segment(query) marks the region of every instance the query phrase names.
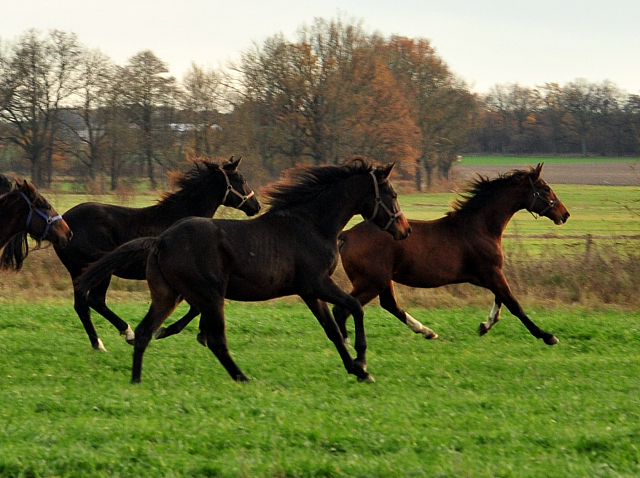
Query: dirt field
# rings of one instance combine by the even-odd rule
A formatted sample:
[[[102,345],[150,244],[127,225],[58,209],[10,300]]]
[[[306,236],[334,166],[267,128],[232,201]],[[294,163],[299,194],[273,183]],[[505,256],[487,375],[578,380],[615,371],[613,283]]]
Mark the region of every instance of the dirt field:
[[[545,181],[553,184],[613,185],[636,186],[640,185],[640,165],[636,162],[605,162],[601,163],[545,164],[543,173]],[[457,179],[465,180],[471,177],[476,173],[492,178],[511,169],[518,169],[528,166],[523,164],[503,165],[490,165],[486,166],[476,165],[460,165],[453,166],[452,175]]]

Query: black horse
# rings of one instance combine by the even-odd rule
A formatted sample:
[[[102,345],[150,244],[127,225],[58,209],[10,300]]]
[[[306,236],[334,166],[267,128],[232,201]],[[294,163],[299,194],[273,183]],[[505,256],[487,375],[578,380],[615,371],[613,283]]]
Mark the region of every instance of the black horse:
[[[347,350],[342,336],[326,302],[339,305],[352,312],[357,328],[363,325],[363,310],[357,300],[339,288],[330,277],[338,263],[338,234],[354,215],[361,214],[399,240],[409,236],[410,228],[397,203],[397,196],[388,180],[393,164],[377,168],[357,158],[343,166],[326,166],[294,169],[288,180],[278,183],[267,192],[272,208],[258,218],[243,221],[191,218],[179,222],[156,238],[139,239],[124,245],[91,266],[75,282],[76,290],[84,292],[110,275],[112,271],[147,257],[147,279],[152,299],[150,310],[136,329],[132,381],[140,382],[143,354],[153,334],[183,299],[200,311],[200,341],[208,346],[235,381],[247,381],[246,377],[230,357],[225,336],[224,301],[228,299],[242,301],[261,301],[289,295],[299,295],[312,311],[339,352],[347,371],[362,380],[373,380],[366,370],[366,363],[354,361]],[[364,334],[358,334],[355,349],[366,349]]]
[[[259,212],[261,206],[238,169],[241,159],[233,161],[233,157],[222,166],[206,161],[196,161],[191,169],[178,179],[179,190],[166,196],[155,205],[143,208],[133,208],[89,202],[79,204],[62,215],[74,234],[73,239],[65,249],[55,247],[56,253],[74,280],[86,267],[126,242],[140,237],[157,236],[177,221],[189,216],[212,217],[220,205],[238,208],[251,217]],[[131,344],[135,336],[129,325],[106,306],[106,294],[111,278],[109,274],[87,292],[74,290],[74,307],[88,335],[94,349],[106,350],[91,321],[90,308],[102,315],[118,329]],[[114,271],[114,275],[122,278],[140,280],[145,279],[145,260]],[[198,314],[197,310],[190,310],[189,314],[194,317]]]
[[[0,174],[0,195],[4,194],[8,192],[12,189],[12,183],[10,179],[6,176],[4,174]]]

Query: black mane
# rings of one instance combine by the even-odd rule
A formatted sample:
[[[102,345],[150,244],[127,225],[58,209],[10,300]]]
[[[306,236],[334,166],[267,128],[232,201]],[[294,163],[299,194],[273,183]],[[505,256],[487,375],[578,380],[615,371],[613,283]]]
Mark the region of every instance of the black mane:
[[[356,158],[341,166],[316,166],[295,168],[287,173],[287,178],[271,186],[266,192],[267,203],[271,205],[271,210],[288,209],[313,200],[323,193],[326,189],[337,181],[345,180],[354,176],[368,174],[373,170],[373,165],[361,158]]]
[[[177,191],[165,193],[159,203],[164,204],[181,203],[191,196],[197,193],[203,185],[210,188],[212,178],[217,172],[221,170],[221,166],[215,163],[203,160],[199,160],[193,162],[193,167],[189,170],[183,173],[177,173],[171,181],[179,188]]]
[[[452,206],[453,210],[447,213],[447,215],[477,211],[486,205],[487,202],[506,187],[519,182],[528,176],[535,174],[535,169],[530,167],[528,171],[524,170],[514,170],[499,175],[496,179],[491,179],[478,174],[476,178],[470,180],[467,187],[454,202]]]

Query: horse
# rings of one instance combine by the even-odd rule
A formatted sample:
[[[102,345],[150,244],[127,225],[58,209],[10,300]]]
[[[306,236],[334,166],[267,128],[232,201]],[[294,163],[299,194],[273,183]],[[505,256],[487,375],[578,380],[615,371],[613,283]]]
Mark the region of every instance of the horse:
[[[55,252],[73,279],[77,278],[87,266],[128,241],[141,237],[157,236],[177,221],[189,216],[212,217],[220,205],[239,209],[249,216],[257,214],[261,207],[253,192],[238,169],[242,158],[234,160],[232,155],[230,160],[221,166],[210,161],[195,161],[190,170],[177,177],[178,190],[163,197],[157,204],[142,208],[134,208],[90,202],[79,204],[62,215],[74,232],[74,237],[66,248],[55,247]],[[111,279],[109,275],[85,293],[74,289],[74,308],[81,321],[94,349],[106,351],[91,319],[90,307],[103,316],[132,344],[135,337],[130,326],[106,305],[106,295]],[[114,271],[114,275],[122,278],[138,280],[145,280],[145,261],[140,261],[120,270]],[[199,313],[192,309],[188,314],[194,317]]]
[[[394,288],[394,282],[417,288],[434,288],[450,284],[469,283],[490,290],[496,298],[487,321],[480,324],[479,335],[485,335],[498,320],[502,303],[514,315],[519,318],[532,335],[550,345],[558,343],[556,336],[542,330],[529,319],[512,293],[502,270],[503,264],[502,235],[509,221],[517,211],[525,209],[534,215],[549,217],[557,226],[565,223],[570,215],[563,204],[541,176],[543,164],[538,164],[536,168],[512,171],[492,180],[481,176],[471,181],[468,188],[454,204],[453,209],[440,219],[425,221],[409,220],[413,232],[409,238],[400,242],[389,241],[387,237],[365,223],[357,225],[339,235],[341,260],[345,271],[352,284],[351,293],[363,306],[378,296],[382,307],[396,317],[414,332],[428,339],[436,338],[437,334],[414,318],[400,307]],[[350,311],[337,305],[332,311],[343,336],[347,338],[346,321]]]
[[[4,174],[0,174],[0,195],[4,194],[8,192],[12,189],[12,183],[10,179],[6,176]]]
[[[373,381],[373,377],[366,372],[366,364],[352,359],[326,302],[340,305],[352,313],[357,326],[363,323],[363,310],[358,301],[340,289],[331,277],[338,263],[338,234],[355,214],[360,214],[395,241],[409,236],[410,228],[397,202],[397,196],[388,178],[394,164],[374,167],[362,158],[356,158],[341,166],[312,166],[295,168],[282,180],[269,188],[267,196],[271,206],[267,212],[256,218],[240,221],[217,219],[191,218],[178,222],[156,238],[141,239],[127,243],[89,267],[75,282],[78,291],[88,290],[110,272],[142,256],[147,258],[147,278],[152,300],[149,311],[135,330],[132,383],[140,382],[143,354],[154,333],[183,299],[201,311],[199,341],[209,347],[234,381],[242,382],[249,380],[230,357],[225,334],[224,299],[239,301],[262,301],[290,295],[300,296],[322,326],[327,336],[334,344],[348,373],[356,375],[360,381]],[[356,350],[366,348],[366,342],[358,340],[355,345]]]
[[[0,231],[0,248],[4,248],[0,261],[0,269],[20,270],[29,251],[28,237],[35,239],[38,248],[43,240],[49,241],[61,250],[68,245],[73,235],[68,225],[49,203],[36,189],[33,185],[24,180],[23,182],[16,181],[15,187],[11,189],[11,183],[9,183],[9,191],[0,196],[0,223],[2,227]]]

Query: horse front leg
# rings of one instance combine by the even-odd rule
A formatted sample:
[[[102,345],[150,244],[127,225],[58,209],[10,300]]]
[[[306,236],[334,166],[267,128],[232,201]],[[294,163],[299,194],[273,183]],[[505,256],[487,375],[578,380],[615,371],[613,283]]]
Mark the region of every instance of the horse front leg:
[[[379,297],[381,306],[392,314],[407,326],[411,330],[415,333],[421,335],[426,339],[434,339],[438,337],[438,334],[431,329],[425,326],[402,309],[399,304],[394,289],[393,282],[390,282],[389,286],[380,293]]]
[[[91,289],[87,297],[88,305],[110,322],[113,326],[117,328],[120,333],[131,346],[135,340],[135,335],[129,324],[123,320],[106,305],[106,293],[110,284],[111,276],[110,276]]]
[[[366,372],[366,361],[364,358],[364,351],[366,348],[366,341],[363,348],[357,344],[358,349],[358,357],[354,362],[345,345],[344,340],[327,304],[324,301],[314,297],[302,296],[304,301],[322,326],[327,336],[334,344],[339,354],[348,373],[356,375],[359,381],[375,382],[374,378]]]
[[[490,288],[496,297],[496,303],[501,303],[505,305],[510,312],[521,320],[521,321],[533,336],[544,341],[548,345],[556,345],[559,341],[554,335],[541,329],[529,318],[513,295],[507,282],[503,275],[500,273],[494,286]]]
[[[74,291],[74,308],[90,340],[93,349],[106,352],[107,350],[98,335],[94,325],[91,319],[91,313],[86,294]]]
[[[479,329],[478,331],[480,336],[486,334],[500,319],[500,314],[501,304],[500,300],[495,296],[494,304],[486,321],[480,323]]]

